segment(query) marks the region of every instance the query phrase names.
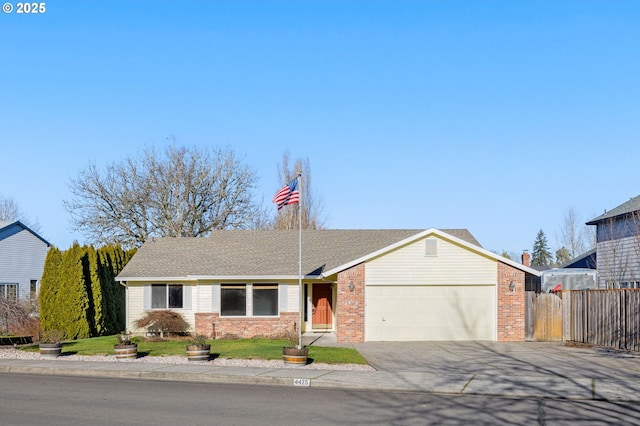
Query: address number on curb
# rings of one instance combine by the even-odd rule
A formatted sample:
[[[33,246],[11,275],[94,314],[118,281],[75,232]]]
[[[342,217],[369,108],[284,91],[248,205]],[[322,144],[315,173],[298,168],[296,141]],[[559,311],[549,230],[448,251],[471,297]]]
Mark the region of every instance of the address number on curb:
[[[293,385],[296,386],[306,387],[310,387],[311,381],[310,379],[294,379],[293,381]]]

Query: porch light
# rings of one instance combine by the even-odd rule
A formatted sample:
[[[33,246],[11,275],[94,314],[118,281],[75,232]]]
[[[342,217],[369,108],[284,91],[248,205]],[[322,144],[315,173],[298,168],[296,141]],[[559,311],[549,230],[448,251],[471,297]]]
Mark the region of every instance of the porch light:
[[[349,284],[349,288],[350,292],[352,292],[353,294],[355,287],[354,285],[353,282],[350,282]]]
[[[514,292],[516,287],[516,285],[514,281],[511,281],[509,285],[509,290],[510,292]]]

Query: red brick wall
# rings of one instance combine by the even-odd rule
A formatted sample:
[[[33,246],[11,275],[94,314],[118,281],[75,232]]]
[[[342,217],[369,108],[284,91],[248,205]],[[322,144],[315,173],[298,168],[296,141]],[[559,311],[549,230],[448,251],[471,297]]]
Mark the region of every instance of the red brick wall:
[[[506,264],[498,262],[498,267],[497,328],[497,341],[525,341],[525,273]],[[509,286],[512,281],[515,285],[514,291],[509,290]]]
[[[287,312],[280,314],[279,318],[264,318],[252,317],[240,318],[236,317],[232,318],[222,317],[217,313],[195,313],[195,332],[209,337],[221,338],[227,336],[234,336],[242,338],[265,337],[283,336],[286,332],[294,331],[294,325],[297,326],[299,321],[298,313]]]
[[[336,333],[338,342],[349,342],[353,343],[364,342],[365,318],[365,271],[364,262],[344,271],[338,274],[337,286],[336,321]],[[355,290],[352,293],[349,287],[352,282]]]

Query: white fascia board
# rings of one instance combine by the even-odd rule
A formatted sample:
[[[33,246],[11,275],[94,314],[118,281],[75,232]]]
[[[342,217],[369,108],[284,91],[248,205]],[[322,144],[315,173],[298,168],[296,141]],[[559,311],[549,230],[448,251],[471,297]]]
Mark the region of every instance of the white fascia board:
[[[426,230],[393,244],[376,251],[343,265],[337,267],[324,273],[324,277],[329,276],[349,268],[402,246],[430,235],[435,235],[444,239],[452,241],[468,249],[476,252],[485,256],[536,276],[540,276],[541,272],[511,260],[461,239],[441,231],[435,228],[430,228]]]
[[[186,275],[188,276],[172,277],[119,277],[115,278],[122,283],[125,282],[164,282],[187,281],[200,281],[204,280],[217,281],[239,281],[237,280],[246,281],[269,280],[271,281],[290,280],[299,280],[299,275],[282,275],[272,276],[260,275],[238,276],[197,275]],[[321,275],[305,275],[302,279],[322,279]]]
[[[184,276],[176,277],[160,277],[157,276],[153,277],[116,277],[116,280],[123,282],[157,282],[178,281],[186,281],[190,280],[189,278]]]
[[[298,280],[300,276],[296,275],[275,275],[271,276],[263,275],[235,276],[226,276],[204,275],[190,275],[186,277],[189,280],[196,280],[203,281],[201,280],[218,281],[250,281],[267,280],[271,281],[294,280]],[[303,279],[321,279],[322,277],[318,275],[303,275]]]

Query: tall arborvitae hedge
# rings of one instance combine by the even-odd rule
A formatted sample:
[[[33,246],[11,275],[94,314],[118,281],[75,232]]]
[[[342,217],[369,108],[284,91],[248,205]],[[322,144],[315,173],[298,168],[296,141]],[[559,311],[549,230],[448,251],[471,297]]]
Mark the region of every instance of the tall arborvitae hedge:
[[[82,246],[75,244],[63,253],[53,247],[48,254],[40,292],[42,329],[47,330],[55,329],[64,332],[66,338],[72,339],[114,334],[124,329],[125,317],[125,303],[124,288],[114,279],[135,252],[135,250],[125,251],[118,246],[108,246],[97,250],[92,246]]]
[[[60,264],[62,260],[62,252],[55,247],[51,247],[48,252],[45,262],[39,295],[41,328],[44,330],[59,330],[62,324],[58,323],[59,316],[54,315],[55,307],[63,302],[58,291],[60,279]]]
[[[101,285],[102,296],[101,319],[101,323],[103,328],[102,335],[107,335],[116,333],[124,330],[126,313],[125,308],[125,288],[114,279],[135,253],[135,249],[126,251],[118,246],[107,246],[97,250],[98,271],[98,275]]]
[[[74,243],[74,245],[63,253],[62,260],[60,267],[60,286],[58,290],[61,294],[63,299],[63,303],[56,307],[54,311],[56,316],[60,317],[60,323],[64,325],[62,331],[67,339],[88,338],[90,334],[87,312],[89,307],[89,299],[86,287],[84,264],[86,255],[86,248]]]

